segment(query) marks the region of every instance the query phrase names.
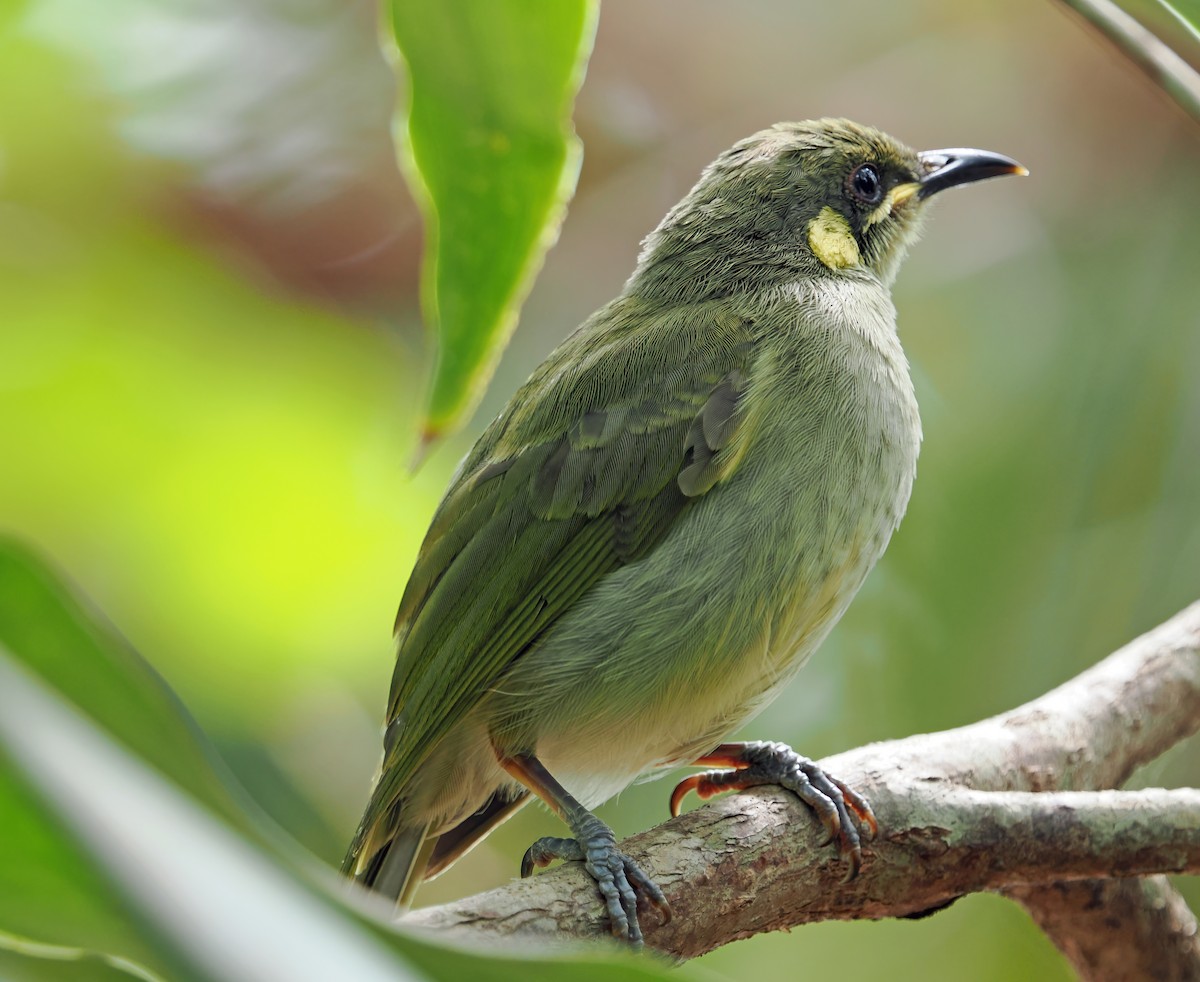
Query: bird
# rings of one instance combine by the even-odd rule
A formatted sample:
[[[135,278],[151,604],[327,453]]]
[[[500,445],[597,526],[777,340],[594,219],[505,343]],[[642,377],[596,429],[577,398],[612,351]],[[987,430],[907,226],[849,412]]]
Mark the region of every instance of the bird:
[[[522,857],[522,876],[557,859],[582,862],[597,886],[614,937],[641,945],[640,904],[669,920],[670,904],[652,877],[619,849],[614,833],[591,810],[639,778],[687,765],[716,768],[681,781],[670,799],[675,814],[684,796],[779,783],[813,808],[853,876],[877,824],[867,799],[781,742],[724,742],[784,688],[841,617],[903,518],[915,476],[922,427],[890,291],[907,248],[917,239],[929,201],[942,190],[1027,170],[1008,156],[969,148],[916,152],[879,130],[840,118],[771,125],[722,152],[644,241],[634,270],[617,297],[590,316],[536,368],[463,459],[431,521],[400,603],[396,623],[397,655],[385,717],[382,766],[341,869],[350,879],[407,907],[422,880],[437,875],[527,802],[537,797],[563,820],[571,836],[539,838]]]

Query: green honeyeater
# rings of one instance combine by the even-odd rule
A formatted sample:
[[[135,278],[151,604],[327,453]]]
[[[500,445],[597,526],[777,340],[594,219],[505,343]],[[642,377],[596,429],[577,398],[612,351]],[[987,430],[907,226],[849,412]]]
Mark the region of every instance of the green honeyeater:
[[[840,119],[776,124],[723,152],[645,241],[638,264],[619,296],[592,315],[539,366],[466,456],[432,521],[402,599],[397,620],[398,655],[386,716],[382,770],[343,867],[354,880],[407,904],[421,879],[439,873],[531,797],[541,797],[570,826],[571,839],[540,839],[524,857],[523,874],[556,858],[583,860],[605,899],[613,934],[640,942],[637,895],[668,917],[668,904],[655,883],[617,848],[612,831],[588,811],[648,772],[694,763],[729,768],[684,780],[672,798],[768,783],[783,784],[814,808],[855,872],[875,821],[865,800],[780,743],[721,744],[723,738],[774,698],[835,625],[890,540],[909,500],[922,432],[889,290],[930,198],[943,189],[1025,169],[1008,157],[972,149],[916,153],[881,132]]]

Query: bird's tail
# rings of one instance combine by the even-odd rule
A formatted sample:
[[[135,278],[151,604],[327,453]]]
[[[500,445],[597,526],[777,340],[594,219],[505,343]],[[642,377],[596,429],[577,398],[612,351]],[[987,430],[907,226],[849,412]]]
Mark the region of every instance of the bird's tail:
[[[407,908],[424,877],[424,872],[437,838],[428,834],[428,824],[405,826],[401,819],[402,800],[381,808],[373,797],[366,810],[341,867],[343,874],[365,887],[396,901],[401,908]]]
[[[492,793],[483,806],[453,827],[438,834],[430,834],[428,823],[412,825],[402,821],[403,800],[385,805],[379,803],[377,789],[364,815],[342,865],[342,872],[356,882],[396,901],[403,908],[407,908],[422,880],[437,876],[529,801],[530,793],[523,789],[501,788]]]

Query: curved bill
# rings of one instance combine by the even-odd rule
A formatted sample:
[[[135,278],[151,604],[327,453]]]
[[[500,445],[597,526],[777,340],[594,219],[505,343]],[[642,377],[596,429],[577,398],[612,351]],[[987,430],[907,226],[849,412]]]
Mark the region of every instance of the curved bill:
[[[1028,175],[1028,170],[1012,158],[996,153],[974,149],[952,148],[920,152],[918,156],[924,172],[919,181],[918,197],[923,199],[945,189],[1004,175]]]

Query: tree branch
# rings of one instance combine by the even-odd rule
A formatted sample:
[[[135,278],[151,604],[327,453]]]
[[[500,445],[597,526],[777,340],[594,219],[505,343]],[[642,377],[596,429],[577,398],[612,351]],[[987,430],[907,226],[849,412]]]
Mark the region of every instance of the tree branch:
[[[1049,887],[1018,887],[1004,892],[1027,908],[1036,923],[1059,948],[1080,977],[1094,982],[1119,982],[1135,978],[1152,978],[1159,982],[1191,982],[1197,978],[1200,961],[1200,935],[1195,917],[1186,903],[1165,877],[1157,876],[1143,879],[1089,880],[1053,884]]]
[[[957,729],[863,747],[823,761],[821,765],[869,797],[879,819],[880,839],[869,846],[861,875],[851,883],[841,883],[844,868],[808,810],[790,795],[768,788],[726,797],[627,840],[624,846],[664,888],[676,913],[670,925],[645,924],[647,945],[685,959],[742,937],[819,920],[903,916],[938,908],[969,892],[1009,888],[1039,916],[1048,896],[1070,896],[1076,888],[1052,883],[1168,872],[1200,872],[1200,791],[1100,791],[1121,784],[1138,767],[1200,728],[1200,602],[1062,686],[1008,713]],[[478,944],[537,938],[539,944],[607,934],[593,884],[575,863],[459,902],[411,913],[404,924],[432,928]],[[1065,950],[1077,931],[1092,931],[1085,918],[1063,918],[1054,940]],[[1142,959],[1162,957],[1143,940]]]

